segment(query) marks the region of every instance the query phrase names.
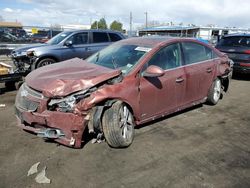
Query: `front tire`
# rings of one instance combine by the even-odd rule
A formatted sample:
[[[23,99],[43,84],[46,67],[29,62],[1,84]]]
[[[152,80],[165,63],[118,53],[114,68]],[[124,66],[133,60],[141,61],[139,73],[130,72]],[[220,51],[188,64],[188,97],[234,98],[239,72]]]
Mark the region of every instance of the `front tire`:
[[[102,123],[104,135],[107,142],[110,146],[116,148],[127,147],[133,142],[134,136],[134,127],[135,123],[134,122],[134,118],[131,112],[127,106],[123,103],[120,101],[114,103],[111,107],[104,112],[102,120]]]
[[[209,91],[207,99],[207,101],[209,104],[216,105],[220,99],[222,92],[222,87],[221,80],[217,78],[216,78],[210,88]]]
[[[52,64],[56,62],[54,59],[50,58],[46,58],[41,60],[37,63],[36,68],[42,67],[47,65]]]

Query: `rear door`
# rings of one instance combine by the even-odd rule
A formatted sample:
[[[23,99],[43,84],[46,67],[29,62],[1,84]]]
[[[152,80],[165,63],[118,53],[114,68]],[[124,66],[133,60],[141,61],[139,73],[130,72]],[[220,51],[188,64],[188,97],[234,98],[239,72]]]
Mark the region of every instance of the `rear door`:
[[[185,89],[185,76],[183,67],[181,67],[182,62],[181,57],[181,53],[180,46],[177,42],[168,46],[164,47],[156,53],[148,62],[143,69],[151,65],[155,65],[161,67],[165,72],[164,76],[158,77],[144,77],[142,73],[140,80],[140,100],[141,118],[146,119],[161,114],[161,113],[174,111],[177,107],[181,105],[183,101],[183,93]]]
[[[99,51],[107,46],[111,44],[109,37],[107,33],[108,32],[91,32],[90,38],[91,40],[89,41],[91,41],[88,47],[88,49],[87,49],[89,54],[93,54]]]
[[[205,46],[198,43],[192,42],[183,42],[182,45],[183,50],[184,54],[185,64],[186,82],[185,103],[187,104],[201,99],[207,96],[208,92],[209,89],[213,80],[215,71],[216,71],[215,61],[213,59],[213,54],[211,49]]]
[[[108,33],[109,37],[111,42],[115,42],[123,39],[119,34],[115,33]]]

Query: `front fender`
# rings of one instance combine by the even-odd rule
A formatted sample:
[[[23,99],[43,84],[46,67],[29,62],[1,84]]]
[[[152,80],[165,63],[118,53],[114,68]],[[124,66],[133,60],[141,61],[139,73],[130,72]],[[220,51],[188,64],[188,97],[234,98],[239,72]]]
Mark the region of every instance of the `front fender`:
[[[138,83],[133,79],[125,79],[120,83],[113,84],[111,85],[107,84],[100,86],[100,88],[91,94],[89,97],[82,100],[78,103],[76,104],[75,108],[78,113],[89,110],[95,106],[100,104],[101,105],[105,105],[106,102],[116,100],[121,101],[125,103],[130,107],[133,112],[136,119],[140,118],[139,107],[139,96]],[[125,88],[125,85],[129,85],[130,87]]]

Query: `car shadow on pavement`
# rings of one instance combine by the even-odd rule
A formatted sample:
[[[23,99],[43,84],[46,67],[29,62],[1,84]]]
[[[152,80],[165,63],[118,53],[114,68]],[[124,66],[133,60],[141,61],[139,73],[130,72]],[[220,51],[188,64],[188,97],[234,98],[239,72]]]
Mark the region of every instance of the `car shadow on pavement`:
[[[8,89],[5,87],[1,88],[0,86],[0,95],[6,93],[6,92],[10,92],[16,90],[16,88]]]
[[[237,80],[250,81],[250,74],[233,74],[233,75],[232,79]]]
[[[204,104],[200,104],[193,106],[183,110],[176,112],[172,114],[167,115],[163,117],[157,119],[141,125],[135,127],[135,129],[140,129],[150,125],[152,125],[159,122],[163,121],[169,118],[170,118],[183,114],[187,112],[201,108]],[[206,102],[205,105],[207,105]]]
[[[18,90],[23,83],[23,81],[18,81],[20,82],[15,82],[1,83],[0,86],[0,95],[5,93],[7,92],[9,92],[13,91]]]

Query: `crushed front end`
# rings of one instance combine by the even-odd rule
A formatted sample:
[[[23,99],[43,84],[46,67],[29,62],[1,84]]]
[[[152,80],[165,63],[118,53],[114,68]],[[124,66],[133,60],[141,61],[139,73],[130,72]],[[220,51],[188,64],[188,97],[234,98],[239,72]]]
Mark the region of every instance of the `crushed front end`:
[[[13,50],[10,55],[11,58],[16,68],[15,72],[21,72],[30,71],[31,61],[29,57],[27,55],[26,51],[17,51]]]
[[[36,134],[41,137],[57,142],[64,145],[76,148],[82,147],[83,133],[87,124],[86,116],[88,115],[82,112],[80,113],[75,112],[73,108],[73,103],[75,99],[71,96],[59,99],[52,99],[45,97],[42,93],[30,88],[25,82],[20,88],[17,94],[16,99],[15,106],[16,114],[18,121],[18,126],[25,130]],[[78,95],[83,97],[85,92],[84,91]]]

